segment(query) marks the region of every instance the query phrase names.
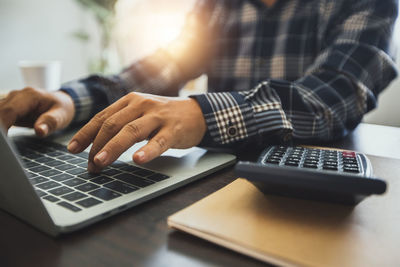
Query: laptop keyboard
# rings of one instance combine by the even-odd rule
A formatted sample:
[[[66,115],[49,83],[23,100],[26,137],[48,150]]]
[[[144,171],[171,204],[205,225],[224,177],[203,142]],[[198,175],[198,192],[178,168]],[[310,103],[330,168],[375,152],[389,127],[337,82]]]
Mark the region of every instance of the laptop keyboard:
[[[16,146],[19,151],[30,181],[34,186],[38,195],[43,199],[57,204],[72,211],[77,212],[117,198],[169,178],[169,176],[146,169],[128,164],[121,161],[117,161],[110,166],[104,169],[101,173],[95,174],[88,173],[86,169],[87,163],[88,153],[84,152],[74,155],[69,153],[65,146],[58,144],[36,139],[22,139],[15,141]]]

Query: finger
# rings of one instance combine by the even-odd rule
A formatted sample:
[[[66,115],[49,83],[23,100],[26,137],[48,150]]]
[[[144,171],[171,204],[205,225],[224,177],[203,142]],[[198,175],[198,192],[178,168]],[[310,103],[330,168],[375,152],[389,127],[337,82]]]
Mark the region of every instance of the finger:
[[[48,111],[40,115],[39,117],[34,124],[34,128],[37,135],[43,137],[47,136],[55,131],[63,128],[67,126],[67,115],[65,109],[57,106],[52,108]]]
[[[150,139],[148,143],[136,152],[133,156],[133,161],[139,164],[144,164],[159,156],[167,150],[172,147],[175,141],[175,138],[168,129],[169,128],[165,128],[160,131],[152,138]]]
[[[0,119],[3,126],[7,131],[8,129],[14,124],[17,119],[17,114],[15,110],[10,106],[5,106],[7,107],[0,107]]]
[[[124,126],[142,116],[141,111],[133,107],[128,106],[112,115],[111,117],[104,121],[100,129],[93,142],[89,155],[89,161],[92,161],[94,157],[99,151],[100,149],[104,147],[106,143],[112,139]]]
[[[0,117],[4,127],[8,129],[15,124],[18,119],[24,117],[30,113],[35,110],[38,105],[38,101],[36,97],[32,97],[27,98],[25,94],[30,94],[35,89],[27,88],[21,91],[16,91],[10,92],[6,99],[1,102],[0,109]]]
[[[100,169],[108,165],[117,160],[120,155],[136,143],[144,140],[154,131],[159,128],[160,125],[158,121],[149,116],[144,116],[124,126],[119,133],[110,140],[101,150],[94,158],[94,163],[96,168]]]
[[[68,146],[68,150],[72,153],[80,153],[90,145],[95,138],[97,134],[105,120],[120,110],[126,107],[127,103],[124,99],[120,99],[122,100],[116,102],[97,114],[85,125],[73,136]]]

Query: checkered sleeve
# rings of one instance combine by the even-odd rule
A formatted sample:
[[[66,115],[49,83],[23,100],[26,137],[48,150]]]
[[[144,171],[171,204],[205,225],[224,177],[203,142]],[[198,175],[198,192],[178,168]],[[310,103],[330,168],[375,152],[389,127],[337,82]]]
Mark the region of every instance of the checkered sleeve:
[[[341,16],[334,21],[328,23],[332,28],[326,28],[326,47],[322,48],[314,63],[299,80],[287,81],[268,79],[261,83],[251,90],[229,93],[217,93],[193,96],[201,105],[208,128],[210,138],[202,145],[226,145],[234,147],[241,142],[265,142],[274,135],[279,135],[281,140],[291,139],[301,143],[309,142],[328,141],[343,137],[359,124],[364,114],[376,106],[377,96],[397,75],[394,63],[388,55],[389,44],[391,39],[392,28],[397,14],[397,5],[395,1],[385,1],[385,6],[377,1],[368,1],[360,0],[342,8]]]
[[[78,123],[88,121],[92,116],[131,91],[168,96],[176,96],[179,90],[188,80],[192,79],[201,74],[205,62],[206,53],[211,52],[207,47],[201,45],[207,43],[200,40],[206,40],[205,36],[210,34],[217,23],[216,19],[218,10],[214,6],[215,1],[210,1],[198,0],[193,8],[193,11],[188,14],[184,28],[180,36],[173,42],[167,46],[159,49],[151,55],[139,60],[123,70],[119,75],[110,76],[98,75],[92,75],[86,78],[70,82],[63,84],[61,90],[69,94],[73,99],[75,104],[76,114],[73,122]],[[187,58],[191,58],[190,62]]]

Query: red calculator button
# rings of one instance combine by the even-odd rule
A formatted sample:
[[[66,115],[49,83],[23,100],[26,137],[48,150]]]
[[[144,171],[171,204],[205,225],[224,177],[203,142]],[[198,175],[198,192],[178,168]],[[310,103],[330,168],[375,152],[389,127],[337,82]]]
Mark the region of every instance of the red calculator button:
[[[354,152],[342,152],[343,157],[349,158],[353,158],[356,157],[356,153]]]

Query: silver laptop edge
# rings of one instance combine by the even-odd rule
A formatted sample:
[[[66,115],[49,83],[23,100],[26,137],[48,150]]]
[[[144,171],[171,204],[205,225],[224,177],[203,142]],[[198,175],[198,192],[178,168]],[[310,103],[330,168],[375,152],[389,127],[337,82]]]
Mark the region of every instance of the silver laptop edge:
[[[58,234],[57,228],[54,224],[49,214],[28,179],[20,161],[14,148],[8,141],[2,129],[1,130],[0,147],[1,159],[0,164],[1,168],[0,187],[0,208],[10,213],[34,226],[40,230],[54,236]]]
[[[169,175],[171,178],[161,181],[118,198],[78,212],[73,212],[48,201],[41,200],[36,193],[34,188],[29,181],[17,152],[2,130],[1,132],[0,145],[1,160],[0,197],[0,208],[12,214],[42,231],[53,236],[77,230],[153,198],[198,179],[234,163],[236,158],[232,154],[208,152],[204,149],[196,148],[179,151],[175,157],[173,152],[165,154],[142,167]],[[134,147],[121,156],[120,160],[132,164],[130,159],[133,152],[138,147]],[[54,140],[59,143],[65,143],[69,136],[60,136]]]

